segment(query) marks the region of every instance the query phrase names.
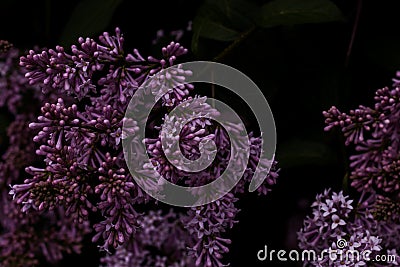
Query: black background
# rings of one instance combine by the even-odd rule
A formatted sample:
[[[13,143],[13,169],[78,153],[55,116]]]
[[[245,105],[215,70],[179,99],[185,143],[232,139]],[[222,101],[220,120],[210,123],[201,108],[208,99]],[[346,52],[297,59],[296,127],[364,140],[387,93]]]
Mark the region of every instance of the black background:
[[[244,195],[240,201],[239,223],[229,234],[233,241],[228,259],[233,267],[244,266],[297,266],[293,263],[275,262],[259,262],[255,254],[266,245],[272,250],[296,248],[296,234],[306,214],[310,213],[310,205],[316,194],[329,187],[340,191],[345,170],[345,154],[339,132],[327,133],[323,131],[324,123],[322,112],[334,104],[344,112],[361,104],[368,105],[372,103],[374,92],[378,88],[391,85],[391,79],[400,67],[400,38],[399,1],[363,1],[358,26],[350,56],[346,56],[351,38],[359,0],[336,0],[335,2],[346,18],[345,22],[302,25],[291,28],[277,28],[265,31],[257,31],[220,62],[234,66],[246,74],[258,84],[265,94],[274,114],[277,128],[277,159],[280,163],[280,176],[277,184],[267,197],[259,197],[255,194]],[[0,38],[8,40],[22,50],[31,48],[36,45],[40,47],[53,47],[58,44],[63,30],[78,1],[5,1],[0,4],[1,11]],[[145,56],[155,52],[151,44],[158,29],[173,30],[186,27],[188,21],[193,19],[202,1],[125,1],[116,9],[110,24],[103,30],[112,31],[118,25],[124,33],[127,48],[138,48]],[[89,242],[81,256],[68,256],[60,266],[68,266],[79,263],[88,266],[98,266],[96,247]],[[227,44],[211,43],[201,56],[189,54],[190,60],[203,59],[212,60]],[[181,41],[190,49],[191,34],[187,33]],[[100,34],[96,32],[91,36],[96,37]]]

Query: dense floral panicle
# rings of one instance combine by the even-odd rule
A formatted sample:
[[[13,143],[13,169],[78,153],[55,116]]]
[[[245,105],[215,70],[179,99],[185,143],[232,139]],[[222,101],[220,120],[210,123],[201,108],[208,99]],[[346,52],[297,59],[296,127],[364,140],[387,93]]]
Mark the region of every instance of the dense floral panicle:
[[[267,194],[275,183],[278,176],[279,171],[276,166],[276,162],[271,163],[267,160],[260,160],[260,156],[262,147],[262,137],[255,137],[253,133],[248,135],[250,148],[249,154],[250,158],[246,159],[238,157],[231,157],[231,144],[239,148],[238,140],[230,140],[227,130],[232,131],[232,133],[238,134],[245,129],[227,122],[223,125],[219,125],[212,120],[204,117],[203,114],[211,114],[215,117],[220,116],[219,112],[207,104],[206,98],[197,97],[189,98],[177,107],[177,114],[181,116],[165,116],[162,125],[154,129],[161,129],[158,138],[146,138],[147,150],[151,159],[152,163],[148,168],[154,168],[164,177],[174,183],[182,181],[189,186],[200,186],[208,183],[220,177],[227,167],[231,159],[237,161],[237,165],[248,165],[242,178],[234,189],[234,193],[243,193],[246,191],[245,187],[249,184],[253,177],[254,172],[257,168],[266,168],[270,171],[264,182],[257,190],[259,194]],[[174,141],[179,137],[179,150],[173,150],[172,156],[181,154],[186,158],[192,160],[198,159],[201,155],[200,148],[204,142],[209,141],[214,142],[217,148],[214,161],[204,170],[196,173],[189,173],[175,166],[183,166],[182,162],[174,158],[175,162],[170,162],[166,155],[164,149],[168,151],[170,144],[166,140],[166,147],[163,149],[161,139]],[[211,161],[215,151],[204,149],[203,153],[207,154],[206,159]],[[191,112],[190,115],[196,118],[190,120],[186,123],[189,118],[184,111],[189,108]],[[163,132],[165,136],[161,136]]]
[[[340,248],[337,244],[338,242],[334,242],[329,246],[328,251],[340,251],[342,256],[337,256],[337,260],[333,257],[326,256],[321,259],[317,262],[315,266],[365,266],[369,261],[361,256],[346,256],[349,255],[365,255],[362,253],[366,250],[370,251],[369,252],[368,257],[371,259],[375,257],[379,253],[383,253],[382,247],[380,245],[381,239],[375,236],[371,235],[368,231],[363,231],[360,229],[349,235],[349,247]],[[394,266],[398,264],[394,263],[384,264],[382,265],[374,265],[377,266]]]
[[[340,112],[335,106],[324,113],[326,125],[325,130],[329,130],[335,127],[339,127],[346,138],[345,144],[353,147],[355,152],[350,157],[350,162],[352,185],[360,191],[370,188],[382,192],[393,194],[398,196],[400,193],[400,186],[398,173],[400,161],[398,160],[400,153],[400,147],[399,138],[400,130],[398,121],[400,117],[400,90],[395,81],[394,88],[387,87],[377,90],[374,98],[375,104],[372,108],[361,106],[357,109],[351,110],[348,114]]]
[[[188,77],[192,75],[192,71],[182,69],[182,65],[178,65],[166,70],[160,77],[162,80],[162,86],[167,87],[167,93],[163,96],[162,101],[163,105],[171,107],[180,104],[187,96],[188,98],[189,93],[194,87],[192,84],[185,82]],[[180,51],[181,46],[178,43],[173,46],[176,47],[179,45],[178,47],[175,52],[181,53],[185,53],[186,50]],[[159,83],[156,88],[160,87]],[[167,57],[169,53],[165,54]]]
[[[400,247],[398,234],[400,229],[398,200],[400,191],[399,175],[400,165],[399,129],[400,109],[399,100],[400,93],[398,80],[394,79],[393,89],[387,87],[377,90],[374,99],[375,103],[372,108],[361,106],[357,109],[349,112],[349,114],[339,112],[335,107],[324,113],[328,127],[324,129],[329,130],[334,127],[338,127],[343,131],[346,138],[346,145],[352,146],[353,151],[350,157],[350,171],[351,185],[361,192],[372,191],[369,198],[362,202],[358,208],[359,212],[354,222],[354,227],[362,227],[368,230],[371,234],[380,238],[382,247],[392,252],[393,255],[398,255],[394,249]],[[384,266],[378,264],[374,266]]]
[[[121,144],[122,134],[122,124],[126,107],[136,89],[152,74],[175,63],[176,57],[188,52],[179,43],[172,43],[161,50],[164,58],[159,60],[152,57],[145,58],[135,49],[132,54],[126,54],[123,47],[124,41],[122,33],[117,27],[114,35],[103,33],[97,42],[89,38],[79,38],[77,45],[73,45],[70,52],[59,46],[54,49],[47,49],[40,52],[30,51],[28,55],[21,58],[20,65],[28,70],[26,76],[30,84],[38,84],[46,92],[56,90],[61,94],[75,96],[76,100],[70,99],[66,102],[60,97],[56,103],[45,103],[36,122],[30,123],[30,128],[38,133],[33,140],[39,144],[39,149],[35,152],[40,156],[45,156],[45,168],[30,167],[26,170],[34,177],[25,180],[24,184],[12,186],[12,192],[17,203],[23,204],[23,210],[35,209],[42,210],[51,210],[58,206],[64,206],[68,215],[81,222],[87,220],[89,212],[99,210],[106,219],[95,226],[97,234],[93,239],[97,241],[101,237],[106,240],[102,247],[107,250],[109,246],[118,246],[128,241],[136,227],[136,213],[132,205],[136,202],[143,202],[147,199],[141,190],[133,186],[132,177],[126,174],[126,167],[123,160]],[[173,89],[167,98],[174,103],[180,102],[192,87],[186,86]],[[118,160],[112,159],[114,166],[108,168],[106,174],[104,164],[112,158],[109,153],[117,156]],[[89,200],[94,195],[98,195],[101,199],[96,203]],[[80,103],[85,98],[89,100],[89,105],[84,106]],[[174,72],[168,76],[173,81]]]
[[[108,251],[110,246],[115,248],[131,239],[138,226],[138,219],[139,215],[134,209],[132,201],[135,197],[131,195],[135,185],[131,176],[125,174],[125,169],[121,168],[117,169],[116,163],[117,157],[112,157],[107,152],[106,156],[106,160],[98,170],[100,184],[96,186],[95,193],[99,195],[101,201],[97,205],[98,208],[102,213],[105,218],[105,220],[95,225],[94,227],[97,234],[93,237],[93,241],[97,241],[101,235],[105,241],[101,248]]]
[[[105,60],[112,61],[118,61],[124,53],[123,47],[124,39],[118,26],[115,30],[115,34],[114,36],[110,36],[109,32],[104,32],[99,38],[100,44],[98,45],[98,49],[100,52],[100,58]]]
[[[110,104],[113,99],[123,104],[126,104],[132,96],[139,84],[135,78],[142,73],[147,67],[146,62],[136,49],[135,53],[136,57],[130,54],[125,55],[123,47],[124,39],[118,27],[115,36],[111,36],[106,32],[101,36],[99,37],[100,43],[98,47],[99,51],[99,57],[103,60],[115,63],[110,65],[106,76],[99,79],[99,85],[104,86],[104,89],[102,89],[103,99],[106,103]],[[119,62],[125,62],[125,64],[116,64]]]
[[[372,191],[363,191],[360,196],[357,205],[353,205],[354,207],[354,215],[355,213],[354,225],[363,227],[369,231],[373,235],[378,236],[381,240],[381,244],[383,248],[396,248],[396,249],[400,246],[399,233],[400,226],[397,221],[391,220],[383,220],[379,217],[379,213],[380,205],[378,204],[384,197]]]
[[[80,52],[80,50],[75,46],[72,47],[72,55],[65,52],[65,48],[58,46],[54,49],[46,49],[38,53],[32,50],[30,50],[28,55],[20,57],[20,65],[28,70],[24,77],[28,78],[31,85],[35,84],[39,84],[45,94],[54,90],[77,96],[79,98],[83,98],[88,93],[95,90],[95,86],[92,84],[91,79],[94,70],[100,69],[101,65],[96,60],[97,55],[94,51],[93,55],[88,54],[89,58],[85,58],[82,54],[87,54],[88,50]],[[81,43],[82,48],[86,48],[86,43]],[[92,62],[93,66],[90,65]]]
[[[359,109],[351,110],[349,114],[342,113],[335,107],[331,107],[329,111],[323,113],[326,118],[326,125],[325,130],[329,130],[333,127],[338,126],[342,127],[343,132],[346,137],[346,146],[352,143],[357,144],[364,141],[364,133],[372,130],[372,126],[382,127],[382,125],[375,125],[375,119],[374,114],[373,110],[363,106],[359,106]]]
[[[135,239],[133,243],[126,246],[117,248],[116,252],[111,255],[107,255],[101,259],[104,267],[120,267],[124,266],[131,267],[151,267],[155,266],[164,267],[194,267],[194,260],[187,252],[186,247],[193,244],[193,239],[184,228],[176,213],[171,210],[167,214],[160,210],[156,211],[151,211],[139,219],[140,226],[137,231]]]
[[[175,154],[179,154],[182,153],[184,157],[191,160],[195,160],[200,157],[199,144],[204,141],[213,139],[213,134],[206,128],[212,124],[208,119],[195,119],[188,124],[182,125],[183,118],[170,117],[168,115],[164,117],[164,122],[162,126],[166,128],[165,133],[170,136],[165,136],[166,139],[175,140],[175,138],[179,138],[180,142],[179,143],[180,151],[171,151]],[[165,178],[171,182],[176,183],[188,176],[188,173],[175,167],[179,162],[169,162],[162,147],[161,140],[161,132],[159,137],[155,139],[146,139],[147,149],[153,163],[156,167],[158,172]],[[167,144],[166,149],[169,149]]]
[[[42,95],[38,93],[40,89],[36,86],[30,86],[24,76],[26,71],[18,66],[17,62],[19,54],[18,50],[10,46],[0,52],[0,106],[5,108],[13,118],[7,128],[8,146],[1,158],[0,167],[0,259],[1,266],[34,266],[39,265],[39,257],[49,262],[59,261],[65,253],[79,253],[82,243],[83,236],[90,231],[87,223],[76,224],[69,218],[65,218],[65,211],[61,209],[56,209],[50,212],[37,212],[40,203],[31,200],[26,190],[34,185],[29,182],[25,185],[11,189],[11,194],[21,193],[15,202],[9,194],[10,184],[21,183],[26,176],[24,169],[27,165],[32,164],[38,159],[35,155],[35,148],[32,138],[37,132],[27,126],[39,109],[39,105],[45,98],[53,100],[54,94]],[[40,190],[40,184],[36,189],[31,191],[37,195],[38,199],[46,199],[44,192]],[[29,105],[24,105],[25,99],[29,99]],[[7,45],[2,41],[0,45]]]
[[[162,49],[163,58],[159,59],[149,56],[146,61],[137,50],[133,50],[133,54],[126,54],[123,47],[124,43],[124,38],[119,28],[116,28],[114,36],[106,32],[99,37],[99,43],[89,38],[78,38],[79,45],[75,45],[71,46],[71,52],[67,53],[63,47],[58,46],[54,49],[48,49],[38,53],[32,50],[25,56],[21,57],[20,65],[28,70],[25,77],[29,79],[29,84],[39,84],[42,88],[43,92],[48,92],[54,90],[61,91],[77,97],[81,99],[98,90],[98,86],[103,97],[92,100],[111,104],[114,108],[118,103],[126,105],[139,85],[144,82],[149,74],[152,75],[162,69],[173,65],[177,57],[187,53],[187,49],[184,48],[178,43],[173,42]],[[93,73],[107,71],[106,76],[94,81]]]
[[[160,91],[164,93],[152,114],[147,118],[150,137],[136,142],[145,142],[151,161],[149,168],[154,168],[170,181],[191,186],[205,184],[219,177],[231,159],[240,164],[247,164],[248,159],[230,154],[231,147],[243,141],[230,139],[223,127],[209,119],[197,118],[186,122],[178,117],[159,115],[165,111],[184,108],[191,103],[192,113],[187,116],[206,113],[218,116],[218,112],[206,103],[206,98],[188,96],[194,86],[185,82],[193,73],[176,64],[177,58],[189,52],[180,43],[172,42],[161,49],[161,58],[143,56],[135,48],[130,54],[124,46],[124,36],[117,27],[114,33],[104,33],[96,40],[89,38],[79,38],[77,43],[69,49],[60,46],[40,51],[31,50],[28,54],[20,58],[20,66],[24,69],[18,77],[26,84],[43,90],[38,102],[42,105],[38,118],[29,124],[26,140],[34,140],[38,162],[27,162],[26,176],[12,181],[10,193],[14,200],[13,205],[20,207],[18,213],[8,218],[47,219],[39,222],[52,231],[44,234],[47,238],[44,244],[40,243],[41,253],[50,261],[58,261],[64,252],[78,252],[78,244],[91,226],[94,230],[92,241],[98,243],[101,250],[115,253],[104,258],[102,262],[108,266],[160,266],[178,267],[205,266],[209,267],[224,266],[222,257],[229,251],[230,240],[223,238],[222,234],[236,223],[235,217],[239,210],[233,205],[237,200],[234,194],[245,192],[244,186],[250,182],[256,167],[274,169],[259,190],[261,194],[267,193],[276,180],[278,172],[274,163],[261,161],[261,137],[249,136],[250,158],[243,180],[233,191],[219,200],[195,209],[191,209],[184,215],[172,211],[166,214],[159,211],[140,215],[138,205],[146,204],[152,200],[138,185],[129,172],[125,162],[121,143],[123,138],[137,135],[142,118],[124,118],[133,95],[142,93],[141,86],[147,85],[152,96],[159,96]],[[214,162],[200,174],[189,177],[188,173],[177,169],[173,162],[169,162],[161,145],[161,138],[171,136],[179,139],[179,148],[186,159],[193,161],[200,157],[206,141],[214,141],[218,150]],[[239,126],[233,124],[225,126],[237,133],[244,131]],[[8,73],[10,64],[0,65],[0,69]],[[0,163],[0,169],[13,173],[6,165]],[[64,246],[59,241],[64,238],[72,241]],[[5,208],[0,210],[2,214],[15,214]],[[3,225],[12,225],[12,220],[4,220]],[[165,136],[161,136],[162,127],[166,129]],[[78,230],[74,230],[73,225],[82,225]],[[26,225],[26,220],[20,220],[21,224]],[[27,148],[34,149],[32,143]],[[60,221],[67,221],[61,226]],[[96,223],[90,220],[96,218]]]
[[[157,59],[151,56],[146,59],[134,48],[133,54],[128,53],[126,56],[120,46],[124,43],[120,35],[118,48],[115,48],[112,39],[108,49],[103,49],[103,54],[106,51],[115,51],[111,57],[113,58],[117,57],[119,61],[124,61],[124,65],[117,64],[109,66],[108,74],[104,77],[100,78],[98,84],[104,87],[101,91],[102,97],[94,100],[97,104],[109,104],[116,108],[121,106],[126,107],[132,96],[142,83],[145,82],[149,75],[151,76],[163,69],[173,65],[177,57],[187,53],[187,50],[178,43],[172,43],[162,49],[163,59]],[[162,78],[164,82],[169,82],[169,92],[163,98],[163,105],[171,106],[177,104],[193,89],[192,85],[183,83],[181,79],[182,75],[187,75],[187,72],[180,72],[178,66],[172,70],[168,71],[167,75]]]
[[[396,251],[399,246],[399,225],[395,223],[387,221],[377,221],[373,214],[375,209],[376,198],[380,198],[373,192],[363,192],[357,204],[355,203],[341,192],[337,193],[333,192],[329,189],[317,195],[316,200],[311,206],[313,210],[312,215],[306,218],[303,226],[298,233],[299,247],[302,249],[313,249],[318,255],[322,255],[322,251],[330,248],[333,251],[340,251],[341,255],[348,255],[348,253],[356,251],[359,256],[366,250],[370,251],[370,258],[373,259],[378,252],[382,254],[387,251],[391,251],[396,257],[396,262],[379,263],[367,262],[373,266],[396,266],[400,261]],[[306,266],[362,266],[366,264],[366,259],[362,258],[353,258],[347,257],[344,259],[339,257],[335,258],[326,256],[305,262]]]
[[[229,252],[228,244],[232,243],[230,239],[223,238],[223,233],[232,227],[237,221],[234,219],[239,211],[234,205],[237,200],[232,193],[229,193],[217,201],[205,205],[190,209],[186,218],[183,218],[183,222],[187,229],[195,238],[195,244],[190,247],[190,253],[196,260],[196,266],[218,267],[222,266],[226,266],[222,261],[223,255]]]
[[[56,149],[60,149],[63,145],[65,131],[70,129],[70,127],[77,126],[80,120],[77,117],[77,106],[74,104],[70,107],[65,106],[63,99],[59,98],[55,104],[46,103],[41,109],[42,115],[38,117],[38,121],[30,124],[29,125],[30,128],[38,131],[38,134],[34,137],[33,141],[40,143],[45,143],[43,142],[48,141],[48,145],[54,146],[55,144]]]
[[[348,200],[348,196],[343,196],[343,192],[331,194],[330,190],[324,190],[326,191],[322,194],[317,195],[316,200],[312,205],[313,209],[312,217],[307,217],[304,223],[304,227],[299,232],[300,247],[314,246],[323,248],[330,246],[330,241],[327,237],[334,238],[344,236],[350,214],[353,209],[352,200]]]
[[[277,166],[277,161],[273,160],[272,162],[268,159],[264,158],[260,158],[262,151],[262,136],[256,136],[252,133],[249,134],[250,148],[250,155],[249,162],[241,180],[239,182],[234,188],[234,192],[243,193],[247,190],[245,185],[249,185],[254,175],[255,170],[258,168],[265,170],[269,170],[267,175],[264,181],[257,189],[257,193],[260,195],[265,195],[272,190],[272,187],[276,184],[279,174],[280,169]]]

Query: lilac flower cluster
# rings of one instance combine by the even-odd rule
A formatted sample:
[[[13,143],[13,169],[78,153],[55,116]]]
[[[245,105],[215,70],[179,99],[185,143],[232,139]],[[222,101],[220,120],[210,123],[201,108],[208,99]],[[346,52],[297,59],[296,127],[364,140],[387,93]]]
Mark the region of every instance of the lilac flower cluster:
[[[377,90],[374,99],[374,107],[361,106],[347,113],[340,112],[337,107],[332,107],[327,111],[323,112],[326,124],[325,130],[328,131],[334,128],[339,128],[345,136],[345,145],[351,147],[349,174],[351,184],[361,195],[358,205],[353,205],[341,194],[334,194],[330,196],[329,191],[317,196],[317,200],[313,205],[313,217],[308,217],[298,235],[301,248],[310,248],[314,246],[320,250],[333,247],[330,243],[334,244],[334,240],[343,237],[350,242],[349,248],[361,251],[367,249],[373,251],[396,255],[396,261],[385,265],[381,262],[368,262],[369,266],[390,266],[399,264],[399,258],[396,251],[399,247],[400,213],[399,195],[400,191],[399,170],[398,166],[400,153],[399,139],[400,101],[399,79],[393,79],[394,84],[392,88],[387,87]],[[315,266],[343,266],[359,266],[366,265],[366,262],[351,263],[333,262],[326,259],[309,263]]]
[[[181,215],[171,210],[164,214],[160,209],[156,211],[150,211],[139,219],[139,226],[142,231],[138,231],[134,240],[130,243],[118,248],[114,254],[105,256],[101,260],[104,267],[150,267],[157,266],[161,267],[165,266],[174,267],[195,267],[195,259],[187,253],[187,246],[191,246],[194,242],[194,237],[183,226]],[[154,251],[158,252],[155,256]]]
[[[80,223],[88,221],[89,213],[100,211],[104,219],[96,224],[94,228],[97,234],[93,237],[93,241],[104,240],[101,248],[107,250],[111,247],[117,247],[130,239],[138,226],[137,221],[139,215],[132,206],[143,199],[144,195],[134,183],[125,165],[120,145],[122,121],[128,101],[139,85],[149,75],[173,63],[176,57],[187,52],[178,44],[172,43],[163,49],[163,59],[159,60],[149,57],[146,61],[136,49],[130,54],[125,54],[123,47],[123,37],[117,27],[115,37],[105,33],[99,38],[99,43],[89,38],[80,38],[78,46],[72,45],[70,54],[65,51],[63,47],[57,46],[55,50],[50,49],[37,53],[31,50],[28,55],[21,58],[21,66],[29,70],[26,74],[30,84],[38,84],[44,93],[56,90],[60,94],[75,97],[71,102],[64,102],[63,98],[59,98],[55,104],[45,103],[41,109],[41,114],[36,121],[28,126],[37,132],[33,140],[40,145],[35,154],[45,157],[45,167],[27,167],[26,171],[33,176],[25,180],[23,184],[14,185],[12,192],[18,204],[24,203],[24,210],[31,208],[41,211],[52,210],[60,206],[65,208],[68,216]],[[100,73],[104,74],[96,78]]]
[[[359,106],[358,109],[352,110],[348,113],[342,113],[335,106],[323,113],[326,119],[325,121],[327,125],[325,130],[330,130],[335,127],[340,128],[346,139],[345,144],[351,147],[350,164],[350,173],[351,185],[359,191],[372,190],[376,192],[378,196],[379,205],[383,211],[378,217],[385,220],[390,219],[399,218],[399,197],[400,192],[399,169],[400,146],[399,141],[400,127],[399,129],[400,109],[400,82],[396,77],[391,88],[387,87],[377,90],[375,94],[373,107]],[[396,76],[400,76],[399,71]]]
[[[8,146],[2,155],[0,164],[0,261],[2,266],[33,266],[38,264],[38,258],[44,258],[49,262],[57,262],[62,258],[64,253],[80,253],[83,238],[90,230],[88,223],[76,224],[67,216],[64,209],[60,207],[49,212],[40,212],[32,209],[28,214],[26,208],[31,204],[27,201],[22,209],[14,202],[9,194],[9,185],[23,182],[26,175],[24,171],[25,165],[36,163],[35,147],[31,140],[35,134],[34,130],[28,128],[29,122],[34,119],[35,108],[39,108],[42,101],[45,97],[51,99],[54,95],[41,95],[39,87],[28,85],[28,80],[24,77],[25,71],[18,67],[19,51],[6,41],[0,41],[0,106],[3,110],[3,119],[11,121],[7,128]],[[26,99],[30,100],[30,106],[25,106]]]
[[[161,210],[155,211],[151,211],[139,219],[139,226],[142,230],[137,232],[135,239],[131,242],[122,247],[117,248],[116,253],[112,255],[108,255],[101,260],[107,267],[125,266],[136,267],[164,266],[175,267],[206,266],[208,267],[217,266],[227,266],[222,262],[223,254],[229,252],[228,244],[231,244],[231,240],[220,236],[238,222],[234,219],[239,211],[234,205],[237,200],[231,192],[221,199],[209,204],[190,209],[187,214],[177,214],[171,211],[163,215]],[[152,249],[158,251],[158,254],[151,253]]]
[[[329,189],[317,195],[316,200],[312,205],[312,216],[308,216],[305,220],[303,226],[298,233],[299,245],[300,249],[314,250],[318,258],[305,262],[305,266],[363,266],[368,264],[368,266],[397,266],[400,262],[400,258],[396,250],[400,245],[399,233],[400,225],[390,221],[377,221],[374,216],[375,212],[380,209],[376,205],[376,194],[372,192],[364,192],[357,203],[355,203],[341,192],[337,193],[333,192]],[[386,262],[373,260],[377,254],[393,255],[395,261]],[[326,251],[334,251],[336,255],[323,254],[324,249]],[[364,257],[367,253],[369,257]]]
[[[182,125],[183,118],[171,117],[166,115],[163,120],[163,127],[168,135],[173,136],[178,135],[180,140],[180,152],[187,158],[191,160],[195,160],[199,158],[201,153],[199,149],[202,142],[209,140],[214,141],[217,146],[216,160],[203,171],[191,174],[175,167],[173,163],[169,162],[162,148],[161,141],[161,133],[155,138],[146,138],[147,150],[152,158],[152,164],[163,177],[174,183],[183,183],[189,186],[201,186],[207,184],[220,175],[227,167],[231,154],[231,145],[236,145],[231,143],[238,140],[230,140],[227,130],[231,130],[238,134],[243,130],[239,126],[226,122],[223,127],[217,124],[213,123],[210,119],[200,118],[193,120],[189,123]],[[271,168],[271,171],[266,178],[266,182],[261,185],[256,191],[261,195],[265,195],[269,192],[272,185],[274,185],[278,176],[276,162],[270,163],[266,160],[260,160],[260,155],[262,146],[260,137],[255,137],[253,133],[249,134],[250,151],[249,162],[241,180],[233,189],[235,193],[245,193],[245,187],[251,180],[258,163],[263,168]],[[199,109],[203,113],[218,115],[218,111],[213,108],[205,102],[206,97],[197,97],[193,98],[189,97],[187,100],[191,103],[191,110],[196,114]],[[237,158],[233,159],[238,165],[247,164],[248,159]],[[213,151],[204,151],[204,153],[211,155]],[[182,130],[178,134],[178,128]]]
[[[58,229],[59,236],[45,233],[47,245],[64,238],[65,245],[38,246],[54,260],[59,260],[62,256],[61,252],[79,252],[79,243],[91,227],[94,231],[92,241],[99,244],[100,249],[111,253],[103,258],[105,266],[224,266],[223,255],[229,251],[230,240],[223,237],[224,233],[236,223],[235,217],[239,210],[234,206],[238,194],[245,192],[245,187],[250,181],[258,163],[261,150],[261,138],[250,134],[250,157],[244,177],[233,191],[218,201],[196,208],[165,213],[161,211],[144,213],[140,211],[157,203],[143,191],[129,172],[125,162],[121,141],[124,137],[123,126],[130,125],[129,130],[134,134],[137,129],[135,121],[124,118],[130,100],[142,84],[159,71],[175,64],[177,58],[187,53],[187,49],[174,42],[162,48],[160,59],[150,56],[145,58],[135,49],[130,53],[125,51],[123,35],[117,27],[115,34],[103,33],[97,41],[90,38],[79,38],[78,43],[69,50],[59,46],[54,49],[32,50],[20,59],[20,69],[17,73],[24,83],[21,91],[25,92],[30,87],[35,88],[34,94],[41,108],[26,113],[37,113],[37,118],[18,116],[12,127],[19,127],[21,134],[16,139],[10,134],[21,150],[27,150],[20,153],[17,170],[11,169],[3,174],[5,184],[12,184],[10,194],[14,200],[10,210],[17,212],[22,223],[33,214],[38,214],[33,218],[46,218],[56,226],[44,229]],[[179,133],[181,150],[188,159],[195,160],[200,156],[199,148],[203,141],[212,140],[218,145],[217,159],[205,170],[192,176],[176,168],[166,157],[160,145],[162,127],[179,123],[175,118],[161,115],[162,111],[169,110],[186,100],[191,99],[201,103],[205,98],[190,95],[194,88],[189,84],[174,86],[162,98],[149,118],[150,136],[144,140],[154,169],[173,183],[181,183],[191,186],[199,186],[219,177],[230,160],[231,141],[222,127],[207,119],[196,119],[182,126],[183,131]],[[266,194],[276,182],[278,171],[275,162],[260,162],[261,166],[273,167],[265,182],[257,191],[261,194]],[[6,178],[13,172],[21,178],[15,179]],[[35,160],[24,160],[25,153]],[[199,104],[200,109],[213,109]],[[4,250],[5,258],[10,253]],[[34,259],[36,255],[30,254],[30,258]],[[171,82],[175,74],[171,73]],[[25,167],[26,173],[20,172]],[[30,226],[30,221],[23,224]]]
[[[207,267],[218,266],[225,266],[221,261],[223,255],[229,251],[228,245],[232,242],[230,239],[223,238],[221,234],[238,222],[234,219],[239,211],[234,205],[237,200],[231,192],[222,198],[216,201],[206,205],[191,209],[184,220],[186,227],[195,239],[195,244],[190,248],[190,252],[196,257],[196,266],[203,266]]]
[[[348,114],[341,112],[335,107],[330,108],[329,110],[323,113],[326,119],[326,125],[325,130],[330,130],[335,127],[340,128],[346,139],[345,144],[353,147],[355,152],[350,157],[350,164],[351,172],[350,177],[352,181],[351,185],[360,191],[366,188],[372,188],[380,192],[391,194],[395,196],[399,196],[400,190],[399,176],[398,175],[400,163],[399,159],[400,151],[399,136],[400,130],[399,126],[400,110],[400,92],[399,83],[396,79],[393,88],[387,87],[377,90],[374,99],[374,107],[368,107],[360,105],[357,109],[351,110]]]

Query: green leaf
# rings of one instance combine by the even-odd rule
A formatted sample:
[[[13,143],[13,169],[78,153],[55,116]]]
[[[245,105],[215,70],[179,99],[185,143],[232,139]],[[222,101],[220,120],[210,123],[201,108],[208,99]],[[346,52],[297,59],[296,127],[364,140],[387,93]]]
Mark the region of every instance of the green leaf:
[[[199,49],[199,40],[200,36],[201,28],[202,27],[200,22],[196,22],[196,18],[194,21],[195,21],[193,29],[194,29],[193,32],[191,43],[191,49],[194,54],[197,54]],[[201,25],[198,25],[199,24]]]
[[[197,17],[193,23],[194,30],[194,34],[202,37],[220,41],[232,41],[239,37],[240,33],[239,32],[224,25],[222,22],[209,17]]]
[[[255,15],[258,9],[254,4],[245,0],[206,0],[202,6],[200,7],[196,16],[193,21],[192,51],[196,54],[199,49],[199,42],[201,42],[201,38],[206,38],[211,40],[227,42],[236,40],[236,39],[240,38],[241,34],[253,27],[255,23],[254,20]]]
[[[122,0],[106,0],[102,1],[94,0],[85,0],[78,3],[71,15],[69,20],[66,25],[60,38],[60,44],[68,45],[74,42],[81,36],[85,37],[88,36],[92,36],[99,33],[103,30],[108,26],[117,7],[121,4]]]
[[[255,25],[254,19],[257,8],[255,5],[245,0],[206,0],[202,6],[200,7],[196,16],[193,21],[193,32],[191,46],[192,52],[198,56],[200,56],[204,50],[208,50],[206,45],[209,41],[226,42],[235,41],[239,39],[250,29]]]
[[[241,32],[245,31],[252,27],[255,23],[254,20],[256,16],[259,11],[259,7],[253,3],[245,0],[209,0],[210,5],[214,5],[221,11],[221,15],[225,18],[227,25],[231,26],[231,28],[235,29]]]
[[[277,26],[290,25],[313,23],[318,23],[338,21],[343,21],[344,19],[342,13],[337,6],[328,0],[275,0],[264,5],[261,9],[258,20],[258,26],[265,27],[265,28]]]

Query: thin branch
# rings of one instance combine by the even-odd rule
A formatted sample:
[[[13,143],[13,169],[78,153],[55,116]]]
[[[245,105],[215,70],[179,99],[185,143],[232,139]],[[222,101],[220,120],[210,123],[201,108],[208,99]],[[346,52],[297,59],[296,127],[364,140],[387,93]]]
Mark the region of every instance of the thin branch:
[[[214,58],[214,61],[219,62],[221,61],[228,55],[238,46],[245,40],[246,40],[249,35],[255,31],[256,27],[254,26],[247,30],[246,32],[242,33],[240,37],[238,38],[233,42],[219,54]]]
[[[355,38],[359,23],[361,13],[362,5],[362,0],[358,0],[357,6],[357,10],[355,19],[354,23],[351,37],[347,52],[346,57],[345,63],[345,67],[347,67],[349,63],[351,52],[352,54],[352,50]]]

